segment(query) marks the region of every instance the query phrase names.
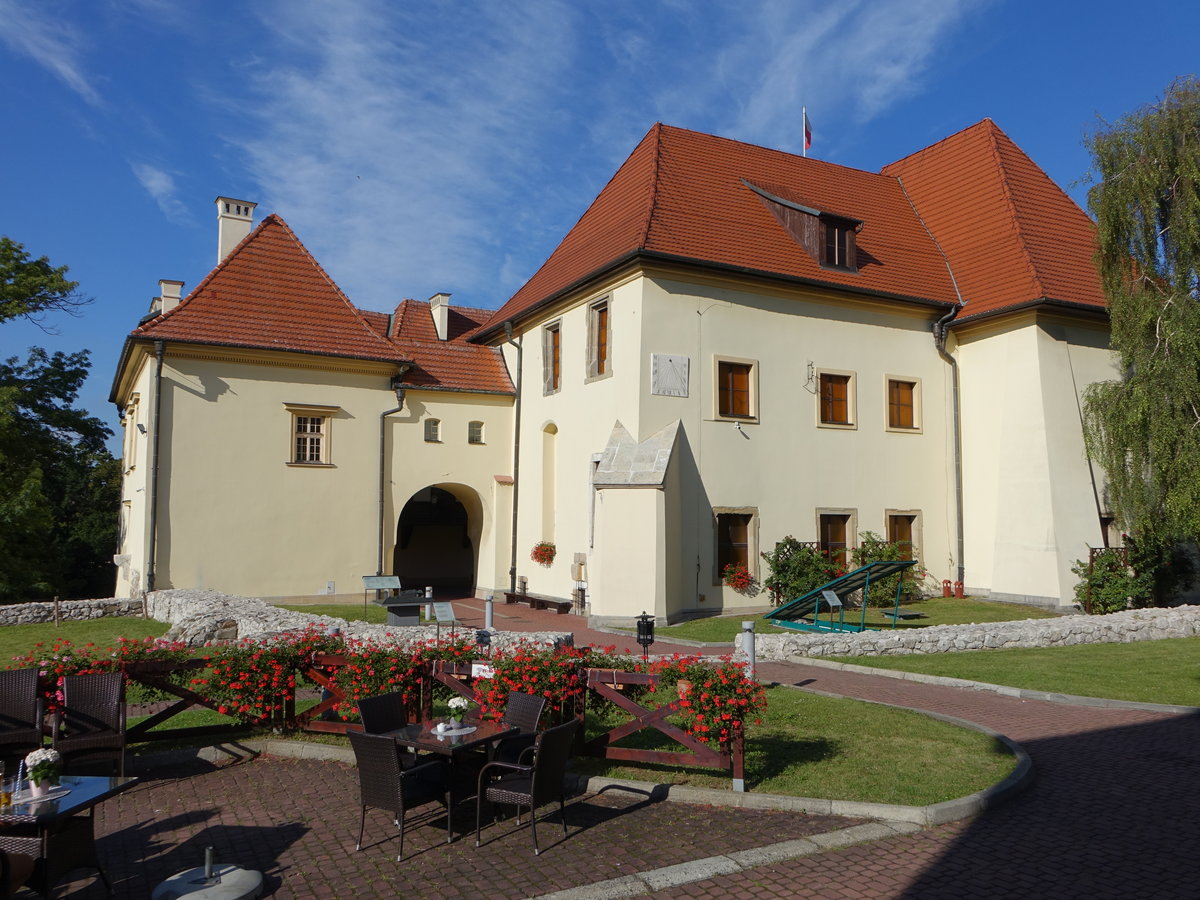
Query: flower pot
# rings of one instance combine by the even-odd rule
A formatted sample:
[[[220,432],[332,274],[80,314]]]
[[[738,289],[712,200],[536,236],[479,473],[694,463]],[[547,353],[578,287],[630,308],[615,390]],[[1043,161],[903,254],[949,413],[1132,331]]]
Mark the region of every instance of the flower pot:
[[[685,699],[691,691],[691,685],[690,681],[683,679],[676,681],[676,686],[679,699]]]
[[[457,729],[462,727],[462,722],[461,718],[457,717],[450,717],[448,722],[450,729]]]
[[[30,782],[29,787],[29,793],[33,798],[37,798],[45,796],[51,788],[51,784],[47,781],[41,782]]]

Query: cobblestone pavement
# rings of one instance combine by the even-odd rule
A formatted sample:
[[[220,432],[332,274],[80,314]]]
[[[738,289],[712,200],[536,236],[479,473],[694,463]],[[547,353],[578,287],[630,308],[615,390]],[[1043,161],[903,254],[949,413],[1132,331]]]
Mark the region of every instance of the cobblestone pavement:
[[[806,688],[948,714],[984,724],[1020,742],[1031,755],[1037,776],[1034,785],[1018,798],[975,819],[686,885],[653,895],[659,897],[1006,898],[1200,898],[1200,716],[1098,709],[1011,698],[966,689],[935,686],[802,665],[764,664],[758,670],[763,680],[802,685]],[[903,777],[903,760],[882,761]],[[1180,677],[1197,678],[1193,669]]]
[[[1005,805],[970,820],[755,867],[670,888],[651,896],[743,898],[1200,898],[1200,716],[1079,707],[798,664],[768,663],[759,666],[759,678],[826,692],[942,713],[986,725],[1020,742],[1032,757],[1037,778],[1029,790]],[[202,863],[204,847],[214,845],[218,859],[266,872],[269,897],[530,897],[827,832],[855,824],[848,819],[659,802],[622,789],[580,799],[567,807],[571,835],[563,842],[557,816],[545,822],[542,855],[533,857],[527,830],[509,834],[510,822],[485,830],[483,848],[473,847],[473,809],[455,821],[459,840],[444,844],[444,813],[405,832],[405,861],[396,863],[398,842],[386,813],[368,812],[366,849],[353,852],[358,819],[356,774],[341,763],[267,758],[216,768],[199,764],[164,776],[160,773],[98,809],[99,846],[119,898],[144,898],[164,877]],[[513,630],[566,629],[580,620],[497,605],[496,626]],[[576,628],[577,643],[626,644],[610,635]],[[99,884],[81,882],[80,899],[105,896]],[[473,625],[477,609],[456,602],[460,617]],[[903,779],[905,760],[880,760]],[[693,651],[657,643],[654,652]]]

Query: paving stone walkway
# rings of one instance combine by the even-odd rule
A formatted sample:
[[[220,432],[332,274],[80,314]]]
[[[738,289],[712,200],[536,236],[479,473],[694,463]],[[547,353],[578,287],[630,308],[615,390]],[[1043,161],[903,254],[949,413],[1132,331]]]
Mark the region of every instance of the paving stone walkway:
[[[671,885],[649,896],[735,898],[1200,898],[1200,716],[1079,707],[798,664],[770,663],[759,666],[762,680],[946,714],[985,725],[1021,743],[1033,759],[1037,780],[1017,799],[969,821],[882,837],[836,849],[837,835],[864,834],[874,826],[834,817],[656,802],[642,794],[618,789],[583,798],[567,807],[571,836],[562,842],[557,818],[546,821],[541,856],[532,857],[528,832],[507,833],[505,824],[487,831],[483,848],[473,847],[471,813],[455,825],[463,837],[445,845],[443,813],[405,834],[405,862],[396,863],[397,842],[385,813],[368,813],[368,848],[353,852],[358,820],[356,774],[342,763],[270,758],[223,766],[193,763],[176,771],[151,773],[141,786],[103,805],[98,814],[99,848],[119,898],[143,898],[165,877],[202,863],[205,846],[214,845],[217,859],[266,872],[269,896],[281,898],[474,897],[518,898],[553,893],[573,898],[645,895],[657,884]],[[524,612],[496,626],[540,630],[579,624],[578,618]],[[614,643],[612,636],[578,629],[577,643]],[[787,840],[803,855],[782,859],[768,851]],[[72,896],[102,898],[101,886],[91,883]],[[879,760],[903,778],[905,760]],[[459,616],[469,621],[476,611],[464,607]]]

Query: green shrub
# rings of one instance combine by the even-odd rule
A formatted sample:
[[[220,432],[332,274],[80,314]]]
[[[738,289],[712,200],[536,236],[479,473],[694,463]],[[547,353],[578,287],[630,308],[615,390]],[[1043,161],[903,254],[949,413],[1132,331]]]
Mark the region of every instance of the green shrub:
[[[770,595],[772,604],[777,606],[795,599],[845,573],[844,569],[824,551],[814,545],[803,543],[789,535],[777,542],[772,551],[759,553],[771,571],[764,584]]]
[[[869,587],[869,602],[871,607],[888,607],[894,605],[898,586],[902,580],[901,598],[917,598],[922,594],[922,583],[927,574],[920,563],[902,572],[871,583]],[[852,570],[876,561],[904,561],[912,558],[912,548],[906,544],[889,542],[873,532],[867,531],[859,534],[859,545],[851,550]]]

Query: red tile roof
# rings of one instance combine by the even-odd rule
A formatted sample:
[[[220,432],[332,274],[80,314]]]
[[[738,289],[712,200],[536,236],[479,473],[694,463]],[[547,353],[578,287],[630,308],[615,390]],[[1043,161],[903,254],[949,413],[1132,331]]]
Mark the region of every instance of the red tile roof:
[[[487,315],[479,310],[451,307],[451,335],[448,341],[437,341],[427,305],[406,301],[397,309],[397,327],[388,335],[388,314],[357,310],[281,218],[271,214],[175,308],[135,328],[129,338],[276,350],[398,363],[405,361],[415,363],[408,381],[419,386],[452,390],[512,393],[513,388],[499,351],[463,342],[460,336],[476,327]],[[398,328],[402,309],[407,316],[410,328]]]
[[[1098,310],[1106,304],[1094,261],[1095,245],[1094,226],[1087,214],[988,118],[931,146],[883,168],[883,174],[898,177],[950,261],[962,296],[969,302],[959,320],[1049,298]]]
[[[1046,297],[1094,306],[1104,304],[1092,266],[1092,233],[1089,219],[1021,150],[988,120],[875,174],[656,123],[534,276],[493,316],[477,337],[494,337],[504,321],[522,316],[634,256],[669,258],[932,304],[953,304],[959,299],[947,270],[948,257],[964,295],[970,299],[967,315]],[[770,213],[767,202],[747,184],[797,205],[863,222],[857,237],[859,268],[853,272],[822,267]]]

